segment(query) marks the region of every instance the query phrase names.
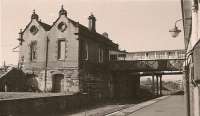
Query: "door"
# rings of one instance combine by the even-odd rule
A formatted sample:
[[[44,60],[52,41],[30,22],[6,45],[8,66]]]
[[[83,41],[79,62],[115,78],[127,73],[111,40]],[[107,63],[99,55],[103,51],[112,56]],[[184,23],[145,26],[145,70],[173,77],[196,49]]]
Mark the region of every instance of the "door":
[[[62,80],[64,77],[64,75],[62,74],[56,74],[53,76],[52,83],[52,92],[61,92],[61,86],[62,88],[61,84]]]

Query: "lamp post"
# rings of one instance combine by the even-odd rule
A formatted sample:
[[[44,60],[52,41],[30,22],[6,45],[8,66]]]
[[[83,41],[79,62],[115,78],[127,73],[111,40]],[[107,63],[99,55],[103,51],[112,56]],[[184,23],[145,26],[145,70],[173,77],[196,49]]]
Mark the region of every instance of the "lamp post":
[[[174,28],[170,29],[169,31],[174,39],[175,38],[179,35],[179,33],[182,31],[177,27],[177,23],[180,21],[187,20],[191,20],[193,18],[183,18],[185,19],[180,19],[175,22]],[[185,49],[186,49],[186,48],[185,47]]]
[[[188,66],[188,61],[187,63],[188,56],[186,52],[185,57],[185,65],[183,69],[185,82],[185,91],[186,105],[186,112],[187,114],[185,115],[190,116],[190,91],[189,84],[189,80],[188,69],[189,71]],[[170,29],[169,31],[174,39],[175,38],[179,35],[180,31],[181,32],[180,28],[179,30],[176,24],[180,21],[189,20],[193,19],[191,18],[183,18],[185,19],[180,19],[175,22],[175,24],[174,28]],[[187,49],[185,45],[185,50]]]

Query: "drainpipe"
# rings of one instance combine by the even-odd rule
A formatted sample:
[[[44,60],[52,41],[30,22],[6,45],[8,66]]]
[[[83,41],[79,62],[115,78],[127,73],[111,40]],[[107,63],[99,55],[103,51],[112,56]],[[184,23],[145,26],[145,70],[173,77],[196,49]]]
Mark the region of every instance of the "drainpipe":
[[[49,38],[47,36],[46,45],[46,53],[45,66],[45,86],[44,91],[47,92],[47,73],[48,59],[48,50]]]
[[[184,74],[185,86],[185,92],[186,106],[186,116],[190,116],[190,94],[189,81],[189,76],[188,71],[189,69],[187,62],[186,65],[184,68],[184,72],[183,70]],[[187,61],[187,60],[186,58],[186,63]]]

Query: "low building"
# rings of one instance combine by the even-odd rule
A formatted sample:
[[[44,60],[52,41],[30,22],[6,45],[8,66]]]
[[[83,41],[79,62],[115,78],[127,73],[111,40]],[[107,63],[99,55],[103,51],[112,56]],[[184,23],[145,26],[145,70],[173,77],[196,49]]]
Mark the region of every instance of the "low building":
[[[24,73],[20,70],[19,70],[16,68],[11,68],[5,71],[2,71],[0,74],[0,92],[14,92],[19,91],[17,92],[27,91],[28,89],[27,83],[26,83],[27,81],[27,77],[26,79],[25,73]],[[30,83],[29,85],[31,85]]]

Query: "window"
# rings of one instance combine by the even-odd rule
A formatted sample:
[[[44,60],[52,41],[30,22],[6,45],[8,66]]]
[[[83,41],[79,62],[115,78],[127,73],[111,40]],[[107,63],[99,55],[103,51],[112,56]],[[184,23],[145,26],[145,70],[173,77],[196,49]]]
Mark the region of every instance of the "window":
[[[146,57],[149,57],[149,54],[147,53],[145,53]]]
[[[101,48],[100,47],[98,52],[99,56],[99,63],[102,63],[103,61],[103,49]]]
[[[110,60],[112,61],[116,61],[117,59],[117,55],[110,55]]]
[[[36,50],[37,42],[35,41],[33,42],[31,42],[30,47],[30,61],[32,61],[36,59]]]
[[[82,59],[84,60],[88,60],[88,43],[86,41],[82,41]]]
[[[65,58],[65,51],[66,47],[65,40],[58,40],[58,60],[64,60]]]
[[[58,24],[57,28],[62,32],[64,32],[65,31],[67,27],[66,23],[62,22]]]
[[[34,25],[30,28],[30,32],[34,35],[38,33],[37,32],[40,30]]]

